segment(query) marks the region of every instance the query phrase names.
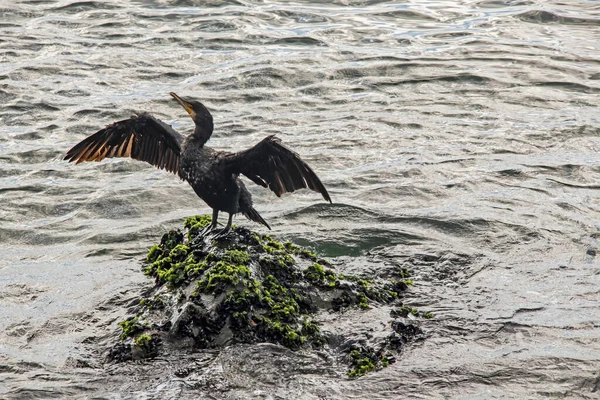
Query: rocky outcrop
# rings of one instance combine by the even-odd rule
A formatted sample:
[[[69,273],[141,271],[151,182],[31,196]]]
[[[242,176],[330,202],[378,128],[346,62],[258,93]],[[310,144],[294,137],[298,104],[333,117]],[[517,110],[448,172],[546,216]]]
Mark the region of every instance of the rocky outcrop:
[[[267,235],[261,235],[237,226],[225,237],[215,239],[199,234],[211,222],[208,216],[189,217],[184,224],[184,232],[175,230],[165,234],[160,243],[150,248],[144,269],[145,274],[154,278],[155,286],[136,308],[136,314],[121,322],[121,341],[110,350],[108,357],[111,362],[154,357],[162,352],[216,348],[236,343],[270,342],[293,349],[327,349],[347,362],[349,376],[358,376],[390,364],[406,343],[424,336],[421,331],[407,316],[431,317],[401,304],[402,294],[412,284],[407,271],[397,268],[395,280],[385,280],[340,274],[328,262],[309,250],[288,242],[280,242]],[[348,309],[367,309],[384,305],[392,307],[392,321],[385,332],[368,342],[350,333],[332,335],[319,321],[321,313],[337,313],[341,315]]]

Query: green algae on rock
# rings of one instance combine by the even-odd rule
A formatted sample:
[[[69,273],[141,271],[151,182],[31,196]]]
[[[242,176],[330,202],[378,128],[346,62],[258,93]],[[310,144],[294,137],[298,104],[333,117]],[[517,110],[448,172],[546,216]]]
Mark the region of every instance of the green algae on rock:
[[[435,317],[432,313],[428,312],[423,313],[416,308],[412,308],[404,305],[405,304],[400,304],[400,308],[394,309],[390,313],[392,317],[407,317],[410,315],[417,317],[420,317],[428,319]]]
[[[152,246],[146,258],[145,274],[154,278],[156,285],[149,297],[140,301],[137,315],[120,323],[123,330],[121,339],[134,340],[127,346],[120,345],[119,350],[137,352],[137,357],[150,357],[173,348],[182,349],[213,348],[233,343],[272,342],[292,349],[333,348],[318,321],[317,312],[338,312],[349,309],[362,309],[399,302],[402,292],[408,288],[406,271],[402,272],[396,281],[369,279],[337,273],[327,260],[321,259],[313,252],[289,242],[282,243],[267,235],[262,235],[237,226],[226,236],[217,240],[201,236],[200,232],[210,224],[210,216],[196,216],[184,220],[185,234],[176,229],[163,235],[160,244]],[[388,357],[382,352],[394,350],[388,340],[377,348],[364,344],[343,349],[349,361],[351,377],[357,377],[393,362],[393,356]],[[113,359],[126,360],[136,357],[117,355]],[[413,336],[420,336],[418,327]]]
[[[359,377],[377,369],[385,368],[395,361],[395,354],[399,354],[405,345],[417,339],[423,339],[423,333],[420,328],[414,325],[395,320],[391,322],[392,333],[386,336],[374,345],[369,345],[364,341],[351,343],[347,348],[347,354],[346,359],[348,360],[350,367],[348,374],[349,377]]]
[[[119,323],[122,329],[121,339],[124,339],[135,334],[136,333],[141,331],[144,329],[143,325],[139,323],[139,318],[137,315],[120,322]]]

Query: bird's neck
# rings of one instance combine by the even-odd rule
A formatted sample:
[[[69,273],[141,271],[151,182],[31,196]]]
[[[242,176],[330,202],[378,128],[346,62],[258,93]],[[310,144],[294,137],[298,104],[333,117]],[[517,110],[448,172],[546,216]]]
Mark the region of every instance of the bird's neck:
[[[196,125],[195,129],[192,135],[191,134],[191,138],[197,146],[203,146],[210,138],[212,134],[212,129],[206,129],[208,128],[202,126]]]

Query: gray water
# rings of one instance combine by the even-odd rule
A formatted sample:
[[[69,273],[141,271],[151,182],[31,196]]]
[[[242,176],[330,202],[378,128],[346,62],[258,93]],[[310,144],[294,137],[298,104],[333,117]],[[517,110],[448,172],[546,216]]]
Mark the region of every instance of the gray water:
[[[475,399],[600,398],[600,270],[596,256],[600,248],[600,2],[523,0],[274,2],[167,0],[127,1],[0,1],[0,335],[0,398],[252,398],[355,399],[438,398]],[[140,162],[118,159],[74,166],[61,160],[67,149],[102,126],[146,110],[187,134],[193,126],[182,108],[168,96],[168,91],[201,99],[214,114],[216,130],[210,145],[223,150],[243,150],[271,133],[302,155],[326,184],[335,204],[325,205],[317,194],[305,191],[279,197],[259,187],[251,188],[258,210],[273,228],[272,234],[314,247],[340,267],[368,274],[384,274],[389,264],[409,267],[415,282],[406,302],[436,315],[421,325],[429,338],[407,348],[394,365],[356,380],[348,380],[341,365],[309,352],[292,352],[271,345],[233,346],[219,352],[189,354],[189,364],[206,367],[203,374],[178,379],[166,359],[126,366],[103,366],[94,350],[108,332],[114,332],[141,291],[152,285],[139,270],[142,258],[164,231],[180,226],[186,216],[211,212],[185,182]],[[341,317],[335,325],[359,325],[358,317]],[[235,222],[262,231],[261,227],[238,217]],[[385,323],[390,316],[382,312],[373,316]]]

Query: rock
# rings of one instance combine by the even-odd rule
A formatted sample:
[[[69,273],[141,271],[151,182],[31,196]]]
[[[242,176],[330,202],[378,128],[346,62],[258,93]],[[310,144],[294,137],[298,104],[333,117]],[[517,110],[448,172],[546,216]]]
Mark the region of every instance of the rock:
[[[395,339],[380,340],[377,346],[368,345],[352,339],[324,333],[315,318],[318,312],[338,313],[347,309],[369,309],[376,306],[399,303],[402,293],[412,284],[405,270],[399,270],[398,279],[394,281],[361,278],[337,273],[327,260],[321,259],[313,252],[288,242],[282,243],[267,235],[260,235],[245,228],[235,227],[224,237],[214,240],[199,234],[210,222],[210,216],[199,216],[185,219],[185,234],[178,230],[164,234],[160,244],[152,246],[147,256],[144,272],[155,279],[155,286],[148,297],[141,300],[136,315],[121,322],[123,342],[117,343],[108,354],[109,361],[122,361],[151,357],[172,349],[188,349],[217,348],[236,343],[268,342],[281,345],[293,350],[326,348],[344,353],[351,369],[349,375],[358,376],[389,364],[394,358],[388,352],[399,352],[398,344],[403,345],[422,333],[417,326],[412,330],[399,322],[393,327]],[[413,310],[400,304],[400,314]]]

